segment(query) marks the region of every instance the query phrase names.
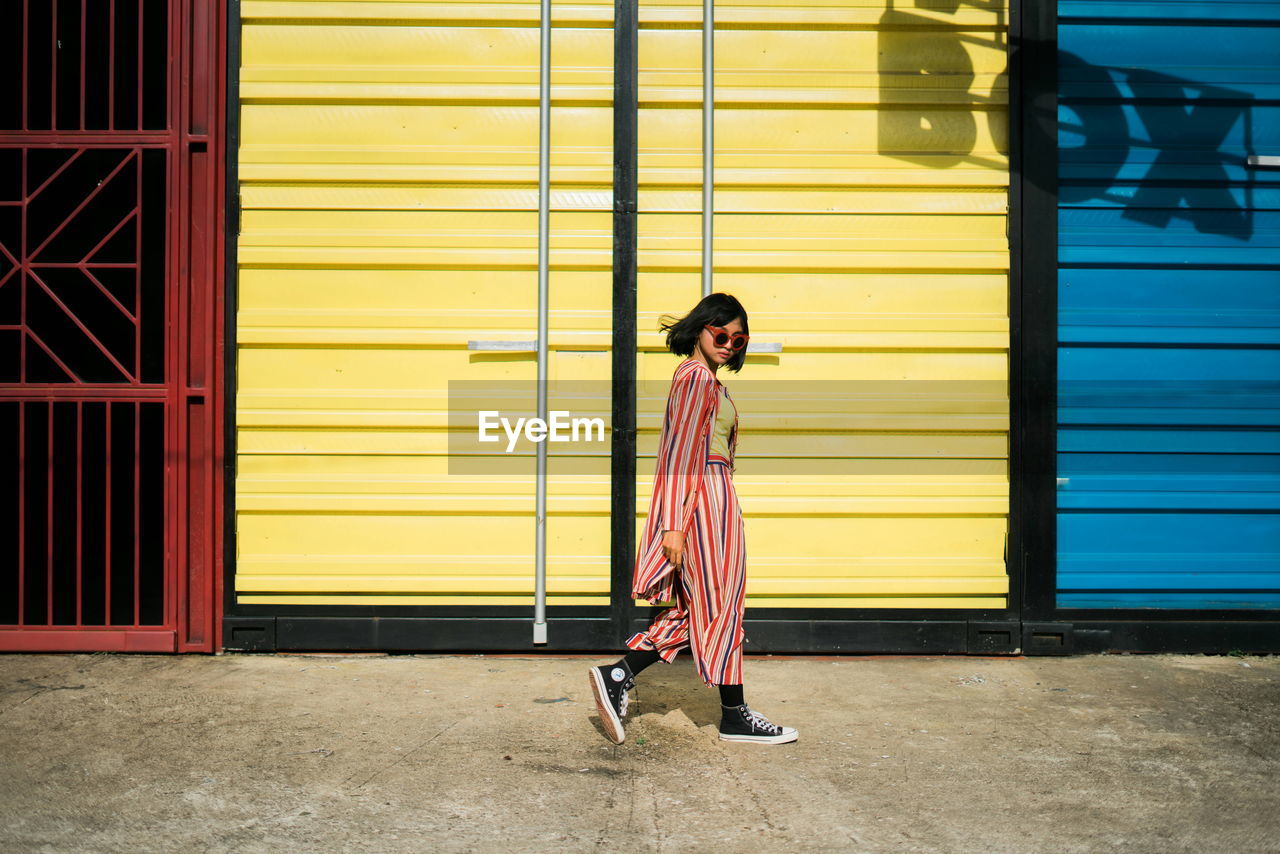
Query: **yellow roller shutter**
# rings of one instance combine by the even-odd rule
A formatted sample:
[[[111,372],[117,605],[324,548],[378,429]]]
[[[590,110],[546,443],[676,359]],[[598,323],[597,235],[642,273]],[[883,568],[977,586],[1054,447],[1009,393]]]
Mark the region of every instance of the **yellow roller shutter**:
[[[1004,554],[1008,515],[1007,117],[1006,12],[1004,6],[812,0],[802,3],[737,2],[716,4],[715,290],[735,294],[750,314],[753,341],[782,343],[781,354],[752,356],[741,374],[720,372],[731,391],[804,382],[829,386],[864,380],[906,394],[936,389],[921,400],[862,401],[856,417],[827,415],[812,401],[805,411],[770,394],[734,394],[741,413],[736,483],[746,517],[749,605],[773,607],[1002,608],[1009,590]],[[683,313],[700,299],[701,2],[640,5],[639,380],[665,384],[675,364],[655,330],[661,313]],[[640,515],[647,509],[662,400],[640,400]],[[813,457],[848,454],[856,448],[858,470],[841,474],[814,472]]]
[[[532,589],[533,477],[513,476],[502,483],[447,474],[446,393],[448,379],[534,379],[533,355],[469,353],[469,338],[531,340],[535,332],[537,3],[245,1],[239,171],[244,212],[238,249],[237,600],[243,603],[529,604]],[[784,351],[725,381],[855,379],[976,380],[1003,384],[1007,371],[1005,15],[1001,8],[840,3],[720,5],[717,14],[717,288],[737,294],[751,310],[755,339],[780,341]],[[797,426],[763,401],[738,400],[743,413],[738,484],[748,516],[752,604],[781,606],[1000,607],[1008,590],[1002,549],[1007,522],[1007,400],[959,406],[940,397],[931,411],[870,413],[855,423]],[[611,3],[556,5],[552,139],[552,377],[604,380],[609,376]],[[640,380],[667,380],[673,363],[654,332],[658,313],[688,308],[699,294],[700,4],[641,5]],[[601,478],[553,476],[549,490],[548,563],[551,604],[605,603],[608,589],[608,482]],[[831,433],[853,435],[870,459],[914,459],[920,466],[857,476],[753,474],[753,459],[775,465]],[[651,458],[658,420],[641,400],[641,454]],[[647,508],[649,483],[642,460],[638,506]]]
[[[536,337],[536,218],[538,99],[538,4],[534,2],[340,2],[336,0],[245,0],[243,5],[239,172],[243,212],[238,248],[237,379],[236,600],[245,604],[532,604],[534,564],[534,470],[501,478],[448,474],[447,431],[448,380],[535,380],[535,354],[469,352],[469,339],[530,340]],[[554,18],[550,371],[551,377],[607,381],[610,375],[612,2],[557,6]],[[607,477],[555,476],[548,486],[548,591],[550,604],[604,604],[608,602],[609,488]]]

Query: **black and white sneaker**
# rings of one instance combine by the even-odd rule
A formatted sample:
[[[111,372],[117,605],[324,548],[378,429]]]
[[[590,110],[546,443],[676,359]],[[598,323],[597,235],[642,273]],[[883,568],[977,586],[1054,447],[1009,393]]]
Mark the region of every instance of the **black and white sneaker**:
[[[628,691],[635,686],[634,677],[624,660],[616,664],[592,667],[589,672],[589,677],[599,715],[607,736],[616,744],[620,744],[626,739],[622,719],[626,716],[629,700]]]
[[[746,704],[738,706],[722,706],[722,720],[720,726],[720,739],[725,741],[776,744],[795,742],[798,738],[798,732],[796,728],[777,726],[757,712],[750,710]]]

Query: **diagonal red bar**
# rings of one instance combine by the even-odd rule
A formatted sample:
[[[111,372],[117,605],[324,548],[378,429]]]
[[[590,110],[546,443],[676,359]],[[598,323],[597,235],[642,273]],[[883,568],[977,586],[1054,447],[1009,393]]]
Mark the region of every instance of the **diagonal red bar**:
[[[91,257],[95,254],[113,237],[125,226],[132,217],[139,212],[140,206],[136,205],[133,209],[121,219],[119,223],[115,226],[88,252],[84,255],[78,264],[83,265],[87,263]]]
[[[29,270],[30,276],[67,316],[111,362],[126,377],[131,381],[136,381],[131,372],[122,365],[84,324],[78,319],[74,313],[33,270]]]
[[[71,157],[54,171],[40,186],[23,197],[23,203],[28,204],[38,196],[41,192],[76,160],[87,149],[78,149],[73,152]]]
[[[128,318],[137,327],[137,320],[131,312],[97,279],[87,267],[83,266],[80,268],[84,274],[116,308]]]
[[[3,277],[0,277],[0,286],[3,286],[9,279],[21,270],[22,266],[21,262],[17,259],[0,243],[0,255],[10,261],[13,266]]]
[[[80,377],[58,358],[51,348],[49,348],[33,330],[28,328],[24,330],[26,336],[39,346],[68,376],[72,377],[75,382],[79,383],[83,382]]]
[[[128,152],[119,164],[105,177],[98,184],[62,222],[33,250],[29,252],[27,256],[28,262],[34,259],[43,249],[75,219],[79,214],[128,163],[136,157],[137,149]]]

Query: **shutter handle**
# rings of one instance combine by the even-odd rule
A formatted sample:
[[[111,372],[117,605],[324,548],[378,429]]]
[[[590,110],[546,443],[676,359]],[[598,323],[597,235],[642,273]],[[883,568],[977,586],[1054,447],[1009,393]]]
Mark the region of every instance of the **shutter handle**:
[[[537,339],[532,340],[468,340],[467,350],[478,351],[502,351],[531,352],[537,350]]]

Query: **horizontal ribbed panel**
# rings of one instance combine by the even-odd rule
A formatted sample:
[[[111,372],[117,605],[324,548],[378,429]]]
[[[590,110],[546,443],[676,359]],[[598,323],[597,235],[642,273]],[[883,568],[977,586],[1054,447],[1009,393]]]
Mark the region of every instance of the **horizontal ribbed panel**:
[[[1219,24],[1235,28],[1247,21],[1269,22],[1280,21],[1280,10],[1274,0],[1137,0],[1059,0],[1058,7],[1059,19],[1092,19],[1115,20],[1133,19],[1134,23],[1154,27],[1167,23],[1180,23],[1194,21],[1202,25]]]
[[[1276,608],[1280,602],[1280,360],[1280,172],[1248,167],[1246,155],[1280,153],[1280,14],[1275,3],[1208,2],[1112,3],[1060,2],[1060,93],[1058,606],[1087,608]]]
[[[850,3],[829,12],[862,29],[841,30],[807,6],[748,10],[759,17],[754,29],[733,31],[739,8],[717,4],[714,288],[737,296],[749,313],[753,339],[783,344],[780,355],[749,357],[741,374],[719,371],[740,411],[736,484],[746,520],[749,604],[782,607],[1003,608],[1009,588],[1003,555],[1008,509],[1008,398],[962,404],[939,395],[924,412],[907,413],[862,400],[828,418],[755,389],[815,381],[835,394],[843,381],[876,381],[889,396],[918,384],[981,380],[1000,390],[1008,372],[1007,85],[1004,8]],[[642,6],[640,52],[639,380],[664,384],[678,360],[651,343],[661,315],[687,312],[700,298],[701,218],[682,214],[701,207],[700,33],[668,30]],[[807,474],[813,461],[852,454],[888,473]],[[639,432],[640,469],[651,471],[659,424],[642,405]],[[642,476],[642,507],[647,507],[648,479]],[[683,6],[700,16],[700,2]]]
[[[468,339],[531,340],[536,336],[537,3],[327,2],[244,2],[240,170],[244,210],[239,245],[238,363],[237,598],[247,604],[533,604],[534,482],[528,474],[495,479],[448,473],[446,422],[449,379],[535,379],[533,352],[492,354],[467,351]],[[551,309],[556,333],[551,374],[606,381],[609,376],[612,2],[556,6],[555,194]],[[549,604],[604,604],[608,602],[609,490],[607,478],[551,477],[547,556]]]

